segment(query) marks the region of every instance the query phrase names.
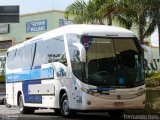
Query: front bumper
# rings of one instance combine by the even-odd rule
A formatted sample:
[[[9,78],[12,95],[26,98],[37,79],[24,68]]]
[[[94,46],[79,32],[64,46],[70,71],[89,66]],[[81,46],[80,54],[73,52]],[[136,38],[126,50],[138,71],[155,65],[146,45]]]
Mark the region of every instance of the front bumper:
[[[145,94],[136,98],[132,99],[122,100],[111,100],[99,98],[85,93],[83,93],[82,98],[82,102],[77,102],[76,101],[77,109],[82,110],[110,110],[125,109],[144,109],[145,105]]]

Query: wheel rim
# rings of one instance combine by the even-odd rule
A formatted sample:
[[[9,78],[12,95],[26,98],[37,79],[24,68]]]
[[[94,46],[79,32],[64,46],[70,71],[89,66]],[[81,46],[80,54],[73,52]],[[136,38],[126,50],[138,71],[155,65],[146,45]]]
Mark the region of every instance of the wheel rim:
[[[70,111],[69,106],[68,99],[65,99],[63,102],[62,107],[65,115],[68,115]]]
[[[19,109],[21,113],[23,110],[23,101],[22,97],[20,97],[19,102]]]

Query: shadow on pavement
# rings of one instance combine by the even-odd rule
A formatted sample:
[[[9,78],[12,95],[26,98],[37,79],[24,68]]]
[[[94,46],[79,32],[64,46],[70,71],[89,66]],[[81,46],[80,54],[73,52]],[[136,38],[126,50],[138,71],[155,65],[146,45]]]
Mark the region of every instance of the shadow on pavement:
[[[18,120],[45,120],[43,119],[50,120],[123,120],[123,118],[115,118],[117,117],[111,118],[110,115],[109,117],[107,113],[77,113],[77,115],[71,118],[65,118],[57,115],[53,112],[48,112],[50,113],[46,112],[48,113],[37,113],[30,115],[19,115]]]

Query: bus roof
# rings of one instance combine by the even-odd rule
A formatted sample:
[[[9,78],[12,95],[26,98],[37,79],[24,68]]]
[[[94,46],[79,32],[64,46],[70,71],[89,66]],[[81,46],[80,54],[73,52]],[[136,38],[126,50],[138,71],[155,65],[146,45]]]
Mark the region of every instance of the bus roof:
[[[36,41],[40,39],[44,39],[42,40],[48,39],[65,34],[69,34],[70,33],[82,35],[95,36],[113,37],[135,37],[135,34],[131,31],[124,28],[117,27],[115,26],[99,25],[95,25],[79,24],[74,24],[72,25],[68,25],[55,29],[39,35],[24,42],[14,46],[8,49],[8,51],[21,47],[25,44]]]

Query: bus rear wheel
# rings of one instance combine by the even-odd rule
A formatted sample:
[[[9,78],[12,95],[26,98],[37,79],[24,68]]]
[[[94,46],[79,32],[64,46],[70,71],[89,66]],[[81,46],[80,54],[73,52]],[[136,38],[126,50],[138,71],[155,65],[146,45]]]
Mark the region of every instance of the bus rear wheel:
[[[24,105],[22,93],[19,97],[18,103],[19,107],[19,110],[21,114],[33,114],[35,110],[34,108],[26,107]]]
[[[6,103],[5,97],[2,101],[2,105],[5,105]]]
[[[71,110],[69,107],[69,102],[67,94],[65,93],[61,98],[60,106],[61,114],[63,117],[73,117],[76,113],[76,111]]]

